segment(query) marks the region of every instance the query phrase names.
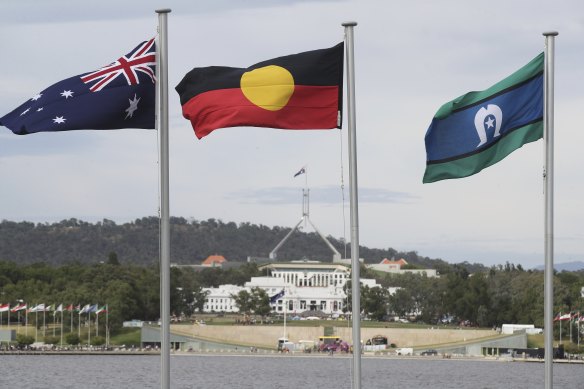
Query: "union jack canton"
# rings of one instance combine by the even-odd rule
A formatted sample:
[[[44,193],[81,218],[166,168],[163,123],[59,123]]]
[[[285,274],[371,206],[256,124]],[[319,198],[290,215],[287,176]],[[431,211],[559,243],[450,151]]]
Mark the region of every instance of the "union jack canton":
[[[13,133],[21,135],[39,132],[50,132],[87,129],[102,130],[129,128],[155,129],[155,70],[156,60],[155,43],[154,38],[139,45],[127,54],[115,61],[95,71],[69,78],[50,86],[34,96],[14,110],[0,119],[0,124],[9,128]]]

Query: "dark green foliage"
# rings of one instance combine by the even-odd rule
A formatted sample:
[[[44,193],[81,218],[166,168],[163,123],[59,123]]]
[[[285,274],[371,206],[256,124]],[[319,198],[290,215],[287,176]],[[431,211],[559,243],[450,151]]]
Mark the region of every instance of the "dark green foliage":
[[[104,337],[98,336],[91,338],[91,345],[96,346],[100,346],[105,345],[106,341]]]
[[[129,223],[119,224],[107,219],[94,224],[75,219],[64,220],[53,224],[5,221],[0,222],[0,259],[25,264],[42,262],[47,264],[82,263],[105,263],[110,265],[129,264],[152,265],[158,263],[159,245],[159,220],[155,217],[144,217]],[[237,224],[214,219],[203,221],[189,221],[180,217],[170,217],[171,262],[181,264],[198,264],[210,255],[217,254],[223,255],[229,262],[246,262],[248,256],[259,257],[268,257],[270,252],[291,229],[283,227],[270,227],[245,223]],[[278,252],[278,258],[285,260],[307,259],[326,261],[332,261],[332,253],[316,232],[307,233],[296,231]],[[419,256],[415,251],[399,252],[391,248],[383,249],[372,249],[360,246],[360,256],[368,263],[377,263],[386,258],[405,258],[412,267],[435,268],[442,274],[449,273],[449,265],[442,260]],[[329,240],[344,257],[350,256],[350,244],[345,245],[344,239],[328,236]],[[15,278],[0,269],[0,288],[4,282],[4,277]],[[475,271],[483,265],[464,263],[471,271]]]
[[[54,345],[58,344],[60,341],[60,337],[56,336],[45,336],[44,339],[44,343]]]
[[[35,340],[34,336],[31,335],[17,334],[16,339],[17,342],[20,347],[24,346],[28,346],[34,343],[36,341]]]
[[[76,345],[80,344],[80,339],[77,333],[70,333],[66,335],[65,336],[65,340],[67,344],[72,345]]]

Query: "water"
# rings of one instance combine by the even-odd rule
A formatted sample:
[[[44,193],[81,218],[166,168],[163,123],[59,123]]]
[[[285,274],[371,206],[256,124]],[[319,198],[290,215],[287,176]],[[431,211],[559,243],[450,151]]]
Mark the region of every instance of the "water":
[[[322,388],[351,389],[352,383],[351,371],[352,361],[351,357],[281,356],[172,355],[171,360],[171,388],[176,389],[279,389]],[[98,356],[90,355],[66,356],[2,355],[0,359],[0,388],[33,388],[37,389],[72,388],[78,389],[109,388],[139,389],[146,388],[160,388],[160,356]],[[456,388],[489,389],[544,388],[544,364],[540,363],[463,360],[381,358],[362,358],[362,389],[411,388],[432,388],[439,389]],[[584,364],[554,364],[554,388],[584,388]]]

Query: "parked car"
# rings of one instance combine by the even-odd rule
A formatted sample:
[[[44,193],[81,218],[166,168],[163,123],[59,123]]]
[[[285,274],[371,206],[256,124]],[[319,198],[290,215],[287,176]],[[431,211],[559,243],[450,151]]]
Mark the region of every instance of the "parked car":
[[[438,354],[437,350],[433,349],[429,349],[424,351],[420,354],[423,356],[427,356],[438,355]]]

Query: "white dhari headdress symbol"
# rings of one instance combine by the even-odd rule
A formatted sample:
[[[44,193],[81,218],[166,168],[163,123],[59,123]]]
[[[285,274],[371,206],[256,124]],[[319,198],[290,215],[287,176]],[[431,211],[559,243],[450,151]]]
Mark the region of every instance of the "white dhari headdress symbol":
[[[477,146],[477,148],[481,146],[487,142],[487,138],[486,129],[493,127],[493,120],[494,122],[495,129],[493,137],[497,137],[500,136],[500,131],[502,123],[502,111],[499,106],[492,104],[488,104],[486,108],[482,106],[476,113],[474,121],[476,130],[480,140],[480,142]],[[487,121],[486,119],[490,116],[494,117],[494,121],[491,117]]]

